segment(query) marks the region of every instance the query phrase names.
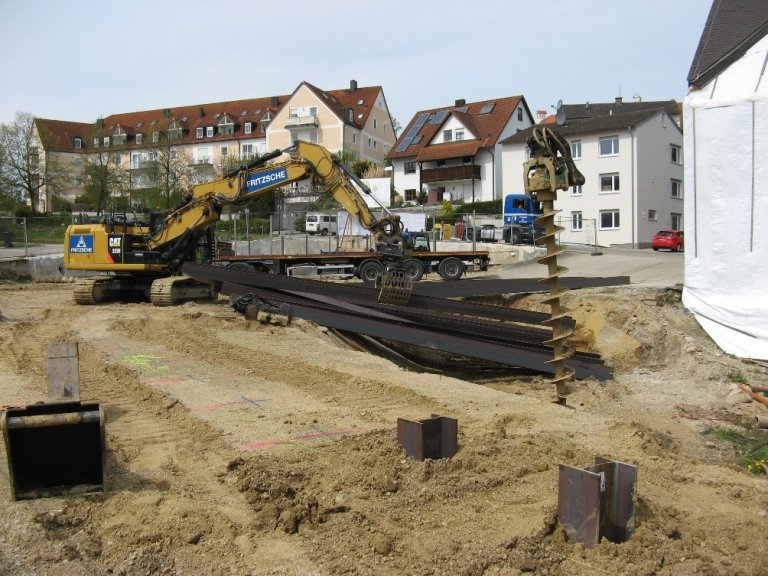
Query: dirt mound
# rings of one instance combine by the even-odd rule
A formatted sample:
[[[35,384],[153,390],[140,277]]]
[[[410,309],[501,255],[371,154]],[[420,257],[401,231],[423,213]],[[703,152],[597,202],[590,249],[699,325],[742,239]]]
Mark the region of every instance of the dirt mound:
[[[43,399],[46,345],[57,340],[78,340],[83,399],[102,403],[107,413],[107,491],[100,495],[11,502],[0,508],[0,573],[69,576],[87,574],[441,575],[766,574],[768,549],[761,535],[768,526],[766,476],[745,468],[733,438],[763,433],[749,425],[765,408],[732,393],[735,382],[767,383],[765,366],[743,363],[720,352],[670,292],[626,287],[571,291],[562,298],[577,322],[574,342],[580,349],[598,351],[617,372],[613,382],[575,382],[567,409],[551,404],[551,385],[543,378],[496,378],[485,386],[444,375],[411,373],[375,356],[349,349],[342,340],[308,322],[296,321],[289,327],[264,326],[236,315],[225,301],[159,309],[143,303],[85,307],[72,304],[71,285],[0,285],[0,308],[7,319],[0,331],[0,403],[13,406]],[[591,550],[569,541],[556,521],[559,464],[585,468],[598,455],[638,465],[636,531],[628,543],[603,542]],[[459,451],[453,459],[419,462],[407,457],[397,441],[396,418],[421,419],[432,414],[459,420]],[[503,303],[546,311],[538,294]],[[8,473],[2,466],[0,492],[10,493]]]

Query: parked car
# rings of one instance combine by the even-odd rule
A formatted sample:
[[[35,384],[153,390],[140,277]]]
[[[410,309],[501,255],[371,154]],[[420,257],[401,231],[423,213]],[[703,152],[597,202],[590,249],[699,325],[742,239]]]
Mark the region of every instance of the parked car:
[[[683,231],[671,230],[661,230],[652,238],[652,247],[654,251],[658,251],[661,248],[676,252],[684,250],[684,235]]]

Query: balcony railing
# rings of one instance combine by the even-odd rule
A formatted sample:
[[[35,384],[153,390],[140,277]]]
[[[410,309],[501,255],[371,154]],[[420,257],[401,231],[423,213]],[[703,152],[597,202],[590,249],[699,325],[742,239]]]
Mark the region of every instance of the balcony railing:
[[[460,166],[443,167],[430,169],[423,169],[421,172],[421,178],[422,182],[426,183],[442,181],[467,180],[480,180],[480,166],[474,165],[464,165]]]
[[[142,160],[137,162],[136,161],[132,161],[130,166],[132,171],[152,170],[156,168],[159,163],[155,160]]]
[[[286,121],[285,128],[289,129],[294,128],[298,128],[312,126],[316,127],[319,126],[317,116],[310,116],[292,116],[288,117]]]

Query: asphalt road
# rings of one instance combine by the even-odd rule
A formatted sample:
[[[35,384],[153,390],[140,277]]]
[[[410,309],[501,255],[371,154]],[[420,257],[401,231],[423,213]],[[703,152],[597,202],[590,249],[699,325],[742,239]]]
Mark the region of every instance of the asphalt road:
[[[558,264],[569,269],[563,276],[603,277],[614,276],[629,276],[632,284],[653,287],[665,288],[684,283],[684,254],[664,251],[655,252],[651,250],[625,250],[605,248],[600,251],[602,255],[593,255],[589,252],[568,251],[558,256]],[[505,267],[497,272],[493,270],[492,274],[501,278],[540,278],[546,274],[546,266],[533,261]]]

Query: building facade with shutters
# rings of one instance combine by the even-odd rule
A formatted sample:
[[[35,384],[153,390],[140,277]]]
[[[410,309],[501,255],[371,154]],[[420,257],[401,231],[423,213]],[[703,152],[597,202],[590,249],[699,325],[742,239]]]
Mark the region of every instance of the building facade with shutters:
[[[70,202],[83,193],[84,178],[78,166],[95,158],[110,167],[120,177],[119,190],[122,195],[161,185],[182,188],[219,178],[226,170],[272,150],[286,148],[298,139],[319,143],[335,153],[347,149],[361,158],[381,165],[396,139],[390,113],[381,86],[359,87],[353,79],[348,88],[326,91],[303,81],[292,94],[117,114],[98,119],[94,124],[37,119],[35,123],[41,146],[41,154],[69,170],[71,183],[63,194],[63,199]],[[40,202],[40,210],[51,211],[52,201]],[[51,195],[43,191],[42,199]]]

